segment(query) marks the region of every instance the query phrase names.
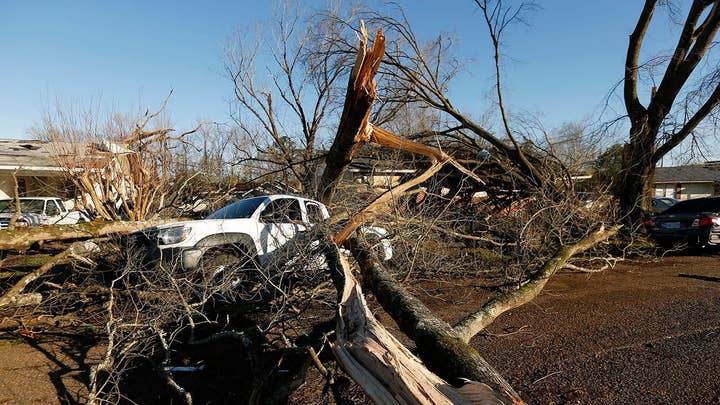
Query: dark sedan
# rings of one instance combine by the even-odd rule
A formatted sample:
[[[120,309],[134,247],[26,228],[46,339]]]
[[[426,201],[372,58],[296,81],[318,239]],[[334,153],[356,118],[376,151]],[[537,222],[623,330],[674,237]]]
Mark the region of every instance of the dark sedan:
[[[693,247],[702,247],[720,245],[720,197],[707,197],[681,201],[665,210],[663,213],[652,216],[645,223],[651,237],[662,245],[667,247],[679,243],[685,243]]]

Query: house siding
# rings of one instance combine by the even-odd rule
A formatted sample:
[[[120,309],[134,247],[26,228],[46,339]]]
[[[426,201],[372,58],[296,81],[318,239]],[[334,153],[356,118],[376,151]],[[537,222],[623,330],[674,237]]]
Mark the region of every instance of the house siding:
[[[696,198],[707,197],[715,195],[715,186],[711,183],[656,183],[654,187],[654,195],[658,197],[670,197],[682,200]]]
[[[708,197],[713,195],[713,185],[708,183],[696,183],[684,185],[683,195],[682,193],[681,199],[688,199],[695,198]]]

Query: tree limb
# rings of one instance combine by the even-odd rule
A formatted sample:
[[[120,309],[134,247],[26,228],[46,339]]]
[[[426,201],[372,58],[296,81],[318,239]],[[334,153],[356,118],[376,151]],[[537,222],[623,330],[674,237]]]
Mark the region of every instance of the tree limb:
[[[624,96],[625,106],[632,120],[636,119],[646,111],[638,99],[637,89],[639,62],[640,53],[644,38],[652,19],[657,0],[646,0],[643,9],[637,22],[634,30],[630,36],[625,65],[624,84]]]
[[[720,2],[716,0],[712,2],[701,0],[695,0],[687,18],[686,27],[682,33],[675,52],[675,56],[687,54],[682,60],[671,60],[667,70],[648,109],[664,117],[670,110],[676,97],[709,48],[720,26],[720,13],[718,9]],[[712,4],[712,8],[698,32],[694,31],[694,25],[707,7]],[[678,48],[693,46],[690,50]],[[682,35],[691,37],[685,39]]]
[[[657,163],[662,157],[679,144],[690,135],[701,122],[717,107],[720,102],[720,85],[718,85],[710,96],[706,101],[685,124],[679,131],[675,133],[655,151],[652,158],[653,163]]]
[[[506,294],[501,294],[486,303],[480,308],[455,325],[454,329],[463,340],[467,342],[474,336],[490,324],[501,314],[530,302],[542,291],[550,277],[563,268],[571,257],[592,247],[604,240],[616,234],[621,226],[616,226],[607,230],[602,225],[599,229],[571,246],[562,247],[553,258],[546,262],[538,273],[518,289]]]
[[[38,226],[11,230],[0,231],[0,251],[5,250],[24,250],[30,248],[35,244],[50,241],[58,241],[80,239],[87,239],[115,234],[128,234],[145,228],[159,225],[165,223],[172,222],[172,220],[164,219],[165,220],[117,222],[96,221],[71,225]]]
[[[12,174],[13,181],[14,185],[14,196],[13,198],[15,207],[15,211],[11,217],[8,224],[8,229],[12,230],[15,229],[16,224],[18,220],[22,214],[21,212],[21,208],[19,190],[19,185],[17,177],[17,173],[20,168],[17,168]],[[28,223],[27,226],[32,225]]]
[[[445,165],[446,161],[441,161],[435,163],[427,169],[420,175],[383,193],[349,220],[341,231],[334,235],[333,239],[336,244],[342,244],[367,220],[376,216],[388,208],[388,204],[396,198],[402,195],[408,190],[422,183],[427,180],[439,171]]]
[[[26,287],[32,282],[41,277],[48,272],[56,265],[72,256],[81,256],[91,251],[97,247],[94,243],[83,241],[73,243],[69,248],[53,257],[39,268],[26,275],[20,280],[2,296],[0,298],[0,307],[10,305],[16,302]]]

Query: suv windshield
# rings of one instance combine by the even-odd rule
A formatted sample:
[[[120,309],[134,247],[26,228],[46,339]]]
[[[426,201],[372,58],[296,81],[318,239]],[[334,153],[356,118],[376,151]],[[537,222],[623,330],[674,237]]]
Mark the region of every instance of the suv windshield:
[[[20,209],[22,213],[42,214],[43,212],[45,200],[26,200],[20,199]],[[0,213],[7,212],[15,212],[15,204],[14,200],[0,200]]]
[[[268,197],[256,197],[254,198],[244,199],[229,205],[209,215],[206,219],[226,219],[245,218],[249,218],[256,210]]]
[[[681,201],[664,211],[663,214],[695,213],[708,212],[720,212],[720,198],[700,198],[682,201]]]

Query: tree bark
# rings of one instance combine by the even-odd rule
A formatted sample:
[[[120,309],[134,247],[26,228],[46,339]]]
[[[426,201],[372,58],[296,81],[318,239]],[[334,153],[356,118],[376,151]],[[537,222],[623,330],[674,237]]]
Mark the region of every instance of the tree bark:
[[[655,163],[652,158],[655,146],[656,129],[642,127],[632,134],[630,142],[624,145],[623,150],[621,177],[615,191],[623,217],[623,222],[629,226],[629,230],[635,229],[642,221],[647,214],[652,212],[651,197],[651,189],[655,171]]]
[[[676,105],[675,100],[712,45],[720,26],[720,0],[693,0],[674,51],[663,76],[647,107],[643,106],[638,97],[638,72],[640,68],[639,58],[645,36],[652,20],[658,0],[646,0],[644,6],[629,40],[625,64],[624,89],[624,102],[631,125],[628,143],[623,147],[622,171],[615,188],[615,194],[619,201],[623,222],[629,225],[630,231],[640,224],[645,214],[651,211],[651,190],[655,169],[655,164],[667,153],[686,139],[720,102],[720,85],[714,90],[696,111],[691,111],[687,103],[682,106],[683,110],[676,113],[683,124],[678,130],[662,135],[669,135],[667,139],[659,139],[661,128]]]
[[[8,224],[8,229],[12,230],[15,229],[17,221],[20,217],[22,215],[21,210],[20,198],[19,191],[19,185],[17,176],[19,168],[14,171],[12,175],[14,186],[14,195],[13,200],[14,198],[15,211],[11,217]]]
[[[165,223],[171,222],[174,220],[155,220],[153,221],[117,222],[96,221],[71,225],[63,225],[41,226],[4,231],[0,231],[0,251],[5,250],[25,250],[30,248],[36,244],[51,241],[60,241],[90,239],[115,234],[119,235],[124,234],[128,234],[149,227],[156,226]]]

